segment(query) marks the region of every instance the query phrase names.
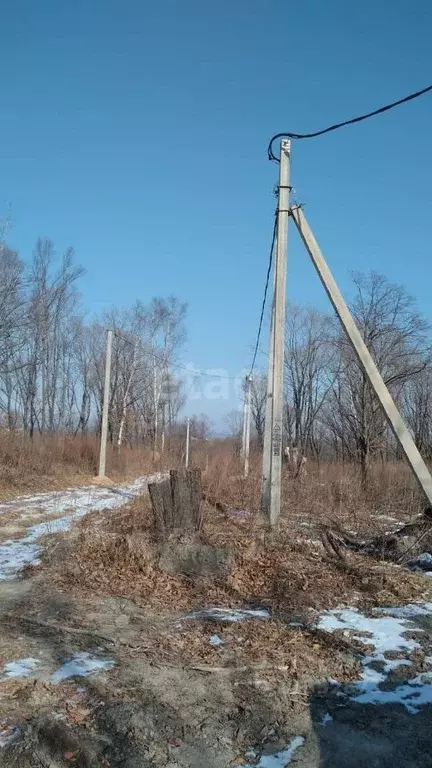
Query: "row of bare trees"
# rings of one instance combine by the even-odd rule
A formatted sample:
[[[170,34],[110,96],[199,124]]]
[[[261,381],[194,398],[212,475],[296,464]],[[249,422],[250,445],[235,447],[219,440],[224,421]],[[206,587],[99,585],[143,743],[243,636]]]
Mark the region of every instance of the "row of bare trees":
[[[84,434],[98,429],[100,423],[105,359],[106,329],[113,328],[114,334],[109,431],[113,442],[155,440],[164,430],[167,424],[175,422],[183,400],[182,387],[173,374],[176,357],[185,339],[186,305],[173,297],[167,299],[155,298],[148,307],[139,302],[129,310],[110,309],[92,323],[85,320],[78,291],[78,281],[84,271],[75,264],[73,250],[69,249],[58,259],[52,242],[46,238],[38,239],[30,264],[24,264],[16,252],[7,247],[0,234],[0,424],[4,429],[25,431],[31,436],[36,432],[64,430]]]
[[[83,270],[75,264],[72,248],[57,259],[53,243],[46,238],[38,239],[30,265],[22,262],[17,253],[6,246],[0,226],[0,427],[11,430],[22,429],[31,436],[38,432],[65,430],[77,434],[98,431],[101,415],[107,327],[114,330],[109,431],[113,443],[145,441],[160,445],[168,424],[172,433],[185,400],[185,387],[175,374],[177,358],[186,337],[185,327],[186,305],[174,297],[154,299],[147,307],[139,301],[128,310],[113,308],[91,322],[85,319],[77,286]],[[289,306],[286,323],[285,394],[285,444],[296,446],[306,455],[358,461],[366,475],[371,457],[398,455],[398,450],[370,386],[336,318],[313,309]],[[354,275],[355,295],[351,305],[352,313],[392,395],[426,458],[432,458],[432,363],[430,326],[406,290],[375,273]],[[257,442],[263,443],[266,399],[266,376],[255,375],[252,391],[252,412]],[[241,414],[231,413],[230,430],[237,435],[241,433]],[[209,430],[202,419],[191,432],[207,438]]]
[[[371,457],[379,455],[384,459],[399,453],[369,382],[362,371],[354,353],[336,318],[312,309],[290,306],[287,312],[286,331],[285,380],[285,440],[287,445],[296,445],[303,453],[318,457],[325,456],[343,460],[358,461],[366,475]],[[430,326],[404,288],[375,273],[354,275],[355,296],[350,309],[392,395],[410,428],[419,448],[427,458],[432,458],[432,363]],[[257,440],[262,444],[265,418],[266,380],[263,374],[254,378],[252,397],[252,412]]]

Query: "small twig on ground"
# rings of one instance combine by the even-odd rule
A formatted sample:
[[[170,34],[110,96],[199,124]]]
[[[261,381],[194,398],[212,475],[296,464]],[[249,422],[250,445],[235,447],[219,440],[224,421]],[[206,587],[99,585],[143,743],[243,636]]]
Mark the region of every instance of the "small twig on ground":
[[[215,673],[228,674],[235,673],[260,671],[264,670],[287,671],[291,668],[287,665],[274,665],[264,662],[241,667],[227,666],[193,665],[188,668],[192,670],[205,673]]]
[[[114,645],[116,641],[114,639],[90,630],[75,628],[70,627],[53,622],[48,622],[24,616],[19,616],[12,613],[4,613],[0,617],[5,620],[15,621],[19,623],[26,623],[31,625],[48,629],[52,631],[56,631],[75,635],[92,637],[95,639],[107,642]]]

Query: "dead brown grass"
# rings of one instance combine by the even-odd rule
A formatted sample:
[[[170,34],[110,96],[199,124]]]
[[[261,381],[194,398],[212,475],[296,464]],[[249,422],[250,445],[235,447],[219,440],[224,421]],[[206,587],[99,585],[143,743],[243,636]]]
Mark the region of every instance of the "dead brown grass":
[[[140,604],[166,610],[179,610],[208,605],[243,605],[268,604],[281,616],[301,615],[305,619],[312,609],[318,610],[335,606],[340,603],[361,605],[394,604],[427,597],[430,581],[395,566],[358,555],[350,555],[348,564],[327,556],[319,541],[320,524],[330,515],[319,508],[312,522],[312,509],[306,518],[295,511],[285,515],[277,535],[269,530],[266,521],[256,512],[245,518],[233,517],[206,503],[201,539],[206,545],[231,547],[234,555],[234,566],[227,575],[216,578],[195,578],[164,573],[158,566],[160,546],[154,536],[151,511],[147,500],[138,499],[123,509],[105,514],[100,512],[86,517],[78,526],[78,533],[56,569],[54,556],[54,578],[59,586],[74,590],[92,590],[99,594],[131,597]],[[243,481],[235,478],[225,485],[224,501],[244,499]],[[333,509],[333,517],[346,524],[348,518],[344,508]],[[370,528],[373,523],[364,512],[357,520],[358,527]]]
[[[35,435],[32,440],[26,433],[0,431],[0,498],[9,498],[22,493],[64,488],[76,484],[83,485],[93,482],[98,467],[99,453],[99,441],[97,435],[85,436],[58,433],[56,434]],[[123,445],[120,450],[108,445],[107,458],[107,470],[110,477],[115,480],[130,478],[153,471],[155,467],[151,451],[147,448],[131,448]]]

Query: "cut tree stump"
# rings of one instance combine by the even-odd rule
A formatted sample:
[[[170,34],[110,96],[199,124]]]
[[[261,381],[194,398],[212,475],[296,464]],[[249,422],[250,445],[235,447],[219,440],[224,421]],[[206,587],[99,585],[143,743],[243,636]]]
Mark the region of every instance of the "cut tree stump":
[[[173,533],[199,532],[202,524],[202,502],[201,469],[191,469],[189,470],[171,470],[169,478],[163,481],[149,484],[149,492],[152,505],[156,530],[166,538]]]

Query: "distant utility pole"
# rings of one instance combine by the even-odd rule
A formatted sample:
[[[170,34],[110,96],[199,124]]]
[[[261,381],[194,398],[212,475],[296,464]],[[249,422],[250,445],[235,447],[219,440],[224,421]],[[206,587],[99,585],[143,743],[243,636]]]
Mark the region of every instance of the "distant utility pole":
[[[164,400],[162,403],[162,424],[161,445],[161,453],[164,453],[165,444],[166,422],[166,408],[167,404]]]
[[[268,517],[272,526],[277,526],[280,517],[282,454],[283,417],[285,308],[288,222],[290,199],[290,176],[291,144],[290,140],[282,140],[280,148],[280,164],[278,194],[276,261],[274,277],[274,296],[268,370],[268,383],[265,432],[263,458],[262,498],[261,505],[262,510]]]
[[[246,385],[245,390],[244,417],[243,431],[244,437],[243,451],[244,465],[244,477],[247,478],[249,471],[250,438],[251,407],[252,376],[248,375],[245,380]]]
[[[241,456],[243,459],[245,455],[246,445],[246,432],[247,410],[247,403],[246,390],[245,395],[243,407],[243,412],[242,435],[242,439]],[[244,381],[247,383],[247,376]]]
[[[106,467],[106,454],[108,430],[109,407],[110,391],[111,366],[113,335],[113,331],[108,328],[107,335],[105,370],[104,390],[100,447],[99,468],[98,477],[105,477]]]
[[[190,420],[188,417],[186,425],[186,440],[185,461],[185,465],[187,469],[189,467],[190,445]]]
[[[294,206],[292,210],[292,216],[301,238],[311,258],[320,279],[346,333],[362,368],[368,379],[379,401],[391,428],[428,502],[432,507],[432,477],[409,431],[406,426],[376,365],[362,337],[310,228],[302,209],[298,206]]]
[[[154,361],[153,382],[154,410],[154,429],[153,452],[153,459],[156,459],[158,436],[158,412],[159,404],[158,389],[157,372],[155,363]]]

